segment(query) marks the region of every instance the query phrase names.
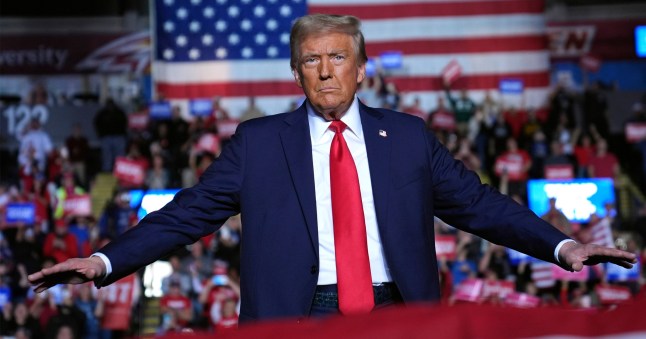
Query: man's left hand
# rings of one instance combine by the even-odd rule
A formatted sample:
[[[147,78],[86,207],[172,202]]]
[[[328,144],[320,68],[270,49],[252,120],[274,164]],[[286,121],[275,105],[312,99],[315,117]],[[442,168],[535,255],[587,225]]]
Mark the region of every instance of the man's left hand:
[[[605,247],[593,244],[581,244],[574,242],[568,242],[563,245],[559,252],[559,259],[562,267],[575,271],[581,271],[584,265],[594,265],[609,262],[626,268],[630,268],[637,262],[636,255],[632,253],[612,248]]]

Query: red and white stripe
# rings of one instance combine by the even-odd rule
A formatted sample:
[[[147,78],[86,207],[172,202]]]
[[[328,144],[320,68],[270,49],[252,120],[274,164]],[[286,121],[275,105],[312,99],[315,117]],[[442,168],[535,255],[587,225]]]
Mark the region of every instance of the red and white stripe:
[[[608,247],[615,248],[611,227],[608,218],[604,218],[592,226],[590,230],[592,234],[592,243],[603,246]]]
[[[555,285],[556,282],[553,273],[552,266],[553,264],[545,262],[535,262],[531,264],[532,272],[532,279],[536,287],[540,289],[545,288],[549,288]]]
[[[496,93],[501,79],[507,78],[522,79],[525,87],[525,103],[535,107],[543,105],[547,96],[550,77],[543,0],[429,0],[425,1],[385,0],[309,0],[309,13],[351,14],[360,17],[369,57],[377,57],[384,51],[401,51],[404,57],[403,69],[388,77],[405,95],[405,105],[416,95],[421,99],[422,107],[430,110],[436,105],[436,95],[441,95],[441,70],[454,58],[462,68],[462,75],[452,86],[457,89],[468,89],[473,99],[477,101],[488,91]],[[154,62],[153,74],[158,90],[171,99],[222,96],[224,105],[235,115],[247,105],[246,96],[255,95],[260,106],[275,108],[270,114],[287,109],[290,102],[302,96],[302,90],[296,86],[287,60],[256,60],[252,61],[214,61],[195,63],[172,63]],[[517,103],[519,98],[506,96],[506,100]]]

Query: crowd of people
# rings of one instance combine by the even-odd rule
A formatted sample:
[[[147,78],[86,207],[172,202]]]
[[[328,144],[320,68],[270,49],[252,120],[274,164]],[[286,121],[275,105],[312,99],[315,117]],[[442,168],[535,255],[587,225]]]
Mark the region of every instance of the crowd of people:
[[[35,119],[23,133],[18,158],[19,178],[4,178],[0,188],[0,211],[4,214],[10,204],[31,203],[34,207],[33,222],[12,222],[4,217],[0,222],[0,334],[20,338],[106,338],[126,336],[134,330],[130,322],[138,317],[115,318],[115,311],[135,312],[142,299],[140,274],[135,274],[124,289],[96,289],[93,285],[57,286],[42,294],[33,294],[26,277],[29,273],[70,258],[87,256],[138,222],[136,207],[131,206],[128,190],[190,187],[217,157],[239,121],[262,116],[264,112],[250,97],[248,109],[235,120],[216,97],[211,115],[187,120],[179,106],[172,106],[170,118],[147,121],[133,130],[129,120],[134,113],[128,114],[112,99],[95,115],[95,129],[100,141],[100,164],[88,164],[92,150],[80,126],[74,126],[63,147],[57,148]],[[609,129],[608,109],[603,90],[592,85],[582,94],[575,94],[560,86],[555,87],[546,107],[539,109],[527,107],[507,107],[488,93],[481,102],[475,102],[464,89],[457,94],[448,85],[438,97],[436,107],[431,112],[421,107],[419,98],[413,98],[411,106],[405,106],[395,84],[379,75],[363,82],[358,96],[369,106],[384,107],[419,116],[450,151],[470,169],[478,173],[482,181],[497,187],[521,204],[527,204],[527,181],[534,178],[557,177],[585,178],[608,177],[614,180],[617,202],[608,206],[602,217],[591,215],[588,222],[577,224],[567,219],[554,203],[543,218],[579,242],[592,242],[594,225],[607,224],[614,246],[642,255],[635,274],[609,277],[607,266],[589,270],[584,277],[550,276],[549,280],[537,276],[545,269],[529,258],[519,259],[514,253],[456,229],[438,219],[435,230],[438,238],[447,239],[454,249],[445,256],[439,255],[444,301],[448,304],[464,302],[482,302],[502,304],[513,295],[531,300],[530,306],[604,307],[610,304],[599,297],[598,287],[609,285],[627,288],[632,296],[645,293],[641,267],[646,257],[643,245],[646,215],[644,192],[646,169],[637,176],[628,175],[625,154],[641,156],[637,146],[635,152],[616,148]],[[173,272],[163,280],[158,332],[193,330],[221,332],[236,328],[239,303],[239,249],[244,217],[233,217],[216,233],[167,257]],[[118,180],[114,193],[97,219],[67,203],[92,191],[94,174],[88,168],[100,168],[101,172],[113,173]],[[644,103],[633,104],[632,122],[646,122]],[[479,291],[477,298],[464,298],[464,289]]]

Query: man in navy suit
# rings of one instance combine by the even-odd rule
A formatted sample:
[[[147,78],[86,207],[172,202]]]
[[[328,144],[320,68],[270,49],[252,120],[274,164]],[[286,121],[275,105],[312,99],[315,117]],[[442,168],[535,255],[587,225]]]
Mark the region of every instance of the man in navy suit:
[[[448,152],[426,128],[419,118],[392,111],[367,107],[356,99],[357,86],[365,77],[366,53],[358,19],[350,16],[312,15],[301,18],[294,24],[291,37],[291,66],[297,85],[303,89],[308,100],[296,111],[243,122],[230,143],[194,187],[183,190],[164,208],[147,216],[139,224],[89,258],[72,259],[31,275],[29,279],[39,292],[59,282],[76,283],[92,280],[99,286],[105,286],[176,249],[189,244],[214,231],[233,215],[241,213],[244,227],[241,254],[241,321],[286,317],[296,318],[325,313],[335,313],[337,304],[337,263],[345,258],[336,258],[330,184],[330,145],[337,136],[329,127],[335,119],[342,121],[347,128],[342,133],[355,164],[360,191],[375,309],[399,300],[405,303],[435,301],[439,298],[438,273],[434,244],[433,220],[435,215],[448,223],[496,243],[513,248],[571,270],[581,270],[583,265],[611,261],[628,267],[635,262],[635,255],[614,249],[576,243],[529,211],[480,181]]]

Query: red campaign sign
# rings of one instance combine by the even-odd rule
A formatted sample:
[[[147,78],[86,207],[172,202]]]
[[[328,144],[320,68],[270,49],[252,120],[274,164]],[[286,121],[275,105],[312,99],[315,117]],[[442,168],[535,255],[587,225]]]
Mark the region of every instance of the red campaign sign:
[[[485,280],[483,285],[481,299],[486,300],[491,298],[504,299],[511,293],[515,292],[515,286],[513,282],[509,281],[495,281]]]
[[[117,157],[115,162],[114,169],[113,173],[117,179],[134,186],[140,186],[144,183],[146,166],[141,162],[136,160],[132,160],[125,157]]]
[[[438,259],[449,260],[454,260],[456,256],[456,237],[451,235],[439,235],[435,237],[435,243],[436,255]]]
[[[595,291],[601,303],[605,305],[622,303],[631,300],[632,296],[629,287],[624,286],[608,285],[598,285],[595,287]]]
[[[454,59],[448,63],[442,71],[441,74],[444,84],[449,85],[451,84],[461,76],[462,70],[460,64]]]
[[[625,127],[625,133],[627,141],[633,143],[641,141],[646,139],[646,123],[642,122],[634,122],[630,123],[627,123]]]
[[[589,276],[589,266],[584,266],[582,270],[577,272],[571,272],[567,271],[556,265],[552,265],[552,274],[553,278],[557,280],[574,281],[587,281]]]
[[[454,115],[449,112],[441,111],[436,112],[431,115],[432,123],[431,128],[436,129],[450,131],[454,131],[456,123]]]
[[[149,121],[150,119],[149,114],[147,110],[144,111],[132,113],[128,115],[128,125],[129,129],[136,130],[145,130],[148,126]]]
[[[467,279],[460,283],[457,287],[454,293],[453,297],[456,301],[479,302],[483,288],[484,282],[482,279]]]
[[[499,177],[506,171],[507,175],[510,180],[518,180],[522,178],[523,174],[523,165],[521,157],[499,157],[495,163],[495,172]]]
[[[83,194],[81,195],[74,195],[67,197],[64,202],[64,215],[69,216],[87,216],[91,215],[92,209],[91,198],[89,194]]]
[[[581,57],[580,62],[581,67],[585,70],[591,72],[596,72],[600,69],[602,62],[599,58],[589,55],[585,55]]]
[[[116,330],[125,330],[129,328],[133,302],[133,297],[138,283],[134,274],[121,279],[113,284],[103,287],[99,292],[99,298],[105,303],[104,310],[104,314],[101,320],[101,327],[105,329]]]
[[[540,298],[529,294],[523,293],[513,292],[506,295],[505,304],[508,305],[521,308],[529,308],[536,307],[540,305]]]
[[[219,137],[223,139],[227,139],[231,137],[235,132],[240,121],[232,119],[227,119],[229,120],[221,120],[217,122],[217,126],[218,132]]]
[[[205,151],[217,155],[220,151],[220,140],[218,136],[214,134],[210,133],[205,133],[207,134],[202,135],[198,141],[196,147],[196,151]]]
[[[544,168],[544,173],[545,179],[572,179],[574,176],[574,170],[572,165],[546,165]]]

